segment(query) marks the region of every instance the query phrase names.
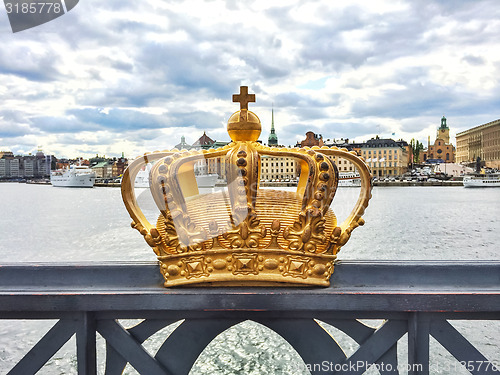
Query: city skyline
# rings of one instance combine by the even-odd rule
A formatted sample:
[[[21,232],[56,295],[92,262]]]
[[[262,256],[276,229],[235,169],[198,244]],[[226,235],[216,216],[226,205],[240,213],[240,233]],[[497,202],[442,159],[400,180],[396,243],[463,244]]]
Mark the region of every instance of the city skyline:
[[[293,146],[309,130],[329,138],[348,138],[362,143],[376,136],[407,140],[416,139],[426,145],[428,136],[434,139],[442,115],[447,117],[453,144],[457,133],[499,118],[500,98],[499,82],[500,56],[494,53],[500,46],[500,12],[493,1],[460,2],[356,1],[343,6],[326,1],[306,2],[252,1],[243,3],[218,1],[160,2],[154,1],[134,2],[85,0],[65,16],[38,27],[12,34],[5,12],[0,12],[0,149],[20,154],[35,153],[40,145],[45,153],[65,157],[120,156],[122,152],[132,158],[149,151],[172,148],[184,136],[190,145],[206,131],[213,140],[229,141],[225,126],[228,117],[240,107],[230,101],[241,85],[247,85],[257,99],[249,108],[260,117],[263,129],[260,138],[265,144],[271,128],[271,112],[274,107],[274,123],[279,143]]]

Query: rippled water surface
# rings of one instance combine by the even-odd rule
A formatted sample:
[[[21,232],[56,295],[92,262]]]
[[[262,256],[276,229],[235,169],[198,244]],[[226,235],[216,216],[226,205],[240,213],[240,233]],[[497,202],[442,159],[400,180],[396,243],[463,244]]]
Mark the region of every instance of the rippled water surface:
[[[354,231],[351,239],[339,254],[339,259],[421,259],[500,260],[500,189],[466,189],[459,187],[374,187],[372,200],[364,216],[366,224]],[[130,227],[130,219],[121,200],[120,190],[116,188],[70,189],[50,186],[2,183],[0,187],[0,263],[13,262],[143,260],[155,260],[155,256],[139,234]],[[300,359],[287,342],[267,328],[252,322],[244,322],[223,333],[208,347],[195,364],[191,374],[309,374],[300,365]],[[12,322],[0,321],[0,374],[5,374],[49,328],[52,322]],[[495,322],[454,322],[456,326],[490,359],[500,361],[500,326]],[[75,374],[74,338],[41,370],[39,374]],[[359,190],[355,188],[339,188],[332,207],[340,222],[346,217],[355,201]],[[157,215],[148,192],[143,190],[136,192],[149,220],[155,221]],[[448,355],[439,345],[431,340],[433,346],[432,355],[444,358]],[[344,350],[349,353],[355,350],[356,345],[346,341]],[[149,344],[153,351],[157,343],[153,340]],[[134,370],[128,367],[126,373],[135,374]],[[101,344],[98,355],[104,356]],[[405,346],[403,337],[400,351]]]

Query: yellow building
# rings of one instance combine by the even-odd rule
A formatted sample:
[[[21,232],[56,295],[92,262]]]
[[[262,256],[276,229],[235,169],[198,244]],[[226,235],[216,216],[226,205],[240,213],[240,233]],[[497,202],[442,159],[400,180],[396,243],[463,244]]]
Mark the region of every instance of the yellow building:
[[[484,163],[486,167],[495,168],[500,169],[500,119],[481,125],[456,134],[457,149],[456,158],[458,163],[464,163],[475,162],[479,156]]]
[[[395,141],[391,139],[381,139],[375,138],[364,143],[361,148],[361,154],[370,168],[373,176],[376,177],[393,177],[403,175],[408,169],[410,152],[408,143],[405,141]]]
[[[298,175],[298,170],[299,162],[294,158],[288,157],[266,156],[261,157],[261,180],[268,181],[295,181]]]

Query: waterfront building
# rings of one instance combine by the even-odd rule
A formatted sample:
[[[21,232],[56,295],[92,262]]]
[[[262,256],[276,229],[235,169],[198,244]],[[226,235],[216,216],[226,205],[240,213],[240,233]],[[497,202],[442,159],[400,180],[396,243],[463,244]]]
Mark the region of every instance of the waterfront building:
[[[50,176],[50,171],[55,168],[55,164],[56,160],[54,156],[50,155],[45,155],[41,149],[39,148],[35,156],[35,164],[34,177],[41,178],[45,178]]]
[[[491,122],[477,126],[457,134],[456,138],[457,148],[456,158],[458,163],[469,163],[476,162],[478,157],[483,161],[485,166],[491,168],[500,168],[500,118]]]
[[[261,175],[260,179],[266,181],[280,181],[295,181],[298,176],[299,167],[299,163],[297,159],[289,157],[277,156],[266,156],[261,157]]]
[[[185,140],[185,136],[181,136],[181,142],[174,146],[175,149],[182,150],[189,150],[191,149],[191,145],[187,144]]]
[[[203,174],[217,174],[219,179],[226,179],[226,171],[225,158],[221,157],[217,157],[209,160],[201,161],[197,162],[195,166],[194,166],[196,173]],[[190,146],[185,142],[185,138],[181,136],[181,142],[174,147],[180,150],[181,149],[207,149],[223,147],[229,143],[227,142],[212,140],[204,131],[203,135]]]
[[[122,156],[119,158],[113,161],[112,168],[112,175],[113,177],[117,177],[122,176],[124,172],[128,165],[128,160],[124,157],[124,153],[122,151]]]
[[[0,178],[18,178],[24,176],[23,171],[23,156],[13,156],[10,152],[4,154],[0,160]]]
[[[93,167],[100,163],[107,162],[108,162],[108,159],[104,156],[99,156],[97,153],[96,156],[92,158],[89,159],[89,166],[92,167]],[[77,160],[70,161],[70,164],[77,164],[81,162],[81,159],[79,158],[75,159]]]
[[[21,157],[19,156],[17,156],[9,160],[9,170],[9,177],[21,177],[20,170],[20,161]]]
[[[306,137],[306,138],[300,142],[297,142],[296,147],[310,147],[317,146],[321,147],[324,145],[323,138],[321,134],[316,134],[311,131],[309,131],[305,133]]]
[[[68,169],[70,167],[70,163],[69,160],[65,159],[61,159],[57,160],[55,169]]]
[[[359,157],[361,152],[362,143],[349,143],[349,139],[345,139],[341,138],[340,140],[331,139],[324,140],[321,134],[316,134],[309,130],[306,134],[306,138],[300,142],[297,142],[296,147],[311,147],[316,146],[320,147],[325,146],[332,147],[336,147],[340,149],[344,148],[350,151],[355,151]],[[339,172],[355,172],[356,168],[354,164],[350,161],[346,159],[340,157],[332,156],[327,156],[331,161],[336,164]],[[300,167],[298,167],[298,175],[300,175]]]
[[[460,177],[466,174],[475,172],[474,171],[474,169],[461,164],[455,163],[440,163],[435,165],[434,169],[434,173],[439,174],[445,174],[451,177]]]
[[[8,159],[4,158],[1,158],[0,161],[0,178],[4,178],[8,176],[10,164]]]
[[[370,168],[373,176],[378,177],[393,177],[402,175],[407,172],[410,159],[409,157],[410,153],[408,142],[402,140],[396,141],[392,139],[381,139],[377,137],[369,140],[361,145],[361,154]]]
[[[113,163],[107,160],[98,163],[95,165],[91,167],[94,172],[95,170],[96,176],[96,178],[112,178],[113,176]]]
[[[36,160],[34,156],[30,155],[28,156],[24,156],[22,166],[23,164],[23,176],[26,177],[33,177],[35,176],[36,166]]]
[[[299,162],[294,158],[290,157],[265,155],[261,157],[261,174],[260,179],[263,181],[284,181],[282,182],[296,181],[299,171]],[[268,139],[268,146],[273,147],[280,147],[274,125],[274,109],[272,109],[271,130]]]
[[[11,162],[14,158],[13,152],[9,151],[0,151],[0,178],[7,178],[12,177],[11,172]]]
[[[192,144],[191,148],[196,149],[208,149],[212,148],[215,142],[215,141],[210,138],[210,137],[206,135],[205,131],[202,136],[196,141]],[[181,144],[182,142],[182,137],[181,139]]]
[[[455,162],[455,148],[450,142],[450,130],[446,123],[446,118],[443,116],[441,120],[441,124],[437,131],[436,139],[432,145],[430,143],[430,138],[429,140],[427,149],[420,152],[420,161],[425,162],[430,159],[431,160],[435,160],[436,162],[453,163]]]
[[[340,149],[346,148],[349,151],[355,151],[358,156],[362,156],[361,150],[363,143],[356,143],[354,142],[350,143],[348,138],[344,139],[342,138],[338,140],[332,139],[334,140],[327,139],[324,144],[329,147],[336,147]],[[354,164],[350,161],[346,159],[339,157],[331,156],[327,156],[331,161],[336,164],[339,172],[355,172],[356,168]]]
[[[10,158],[14,157],[13,153],[10,151],[0,151],[0,159],[5,158]]]

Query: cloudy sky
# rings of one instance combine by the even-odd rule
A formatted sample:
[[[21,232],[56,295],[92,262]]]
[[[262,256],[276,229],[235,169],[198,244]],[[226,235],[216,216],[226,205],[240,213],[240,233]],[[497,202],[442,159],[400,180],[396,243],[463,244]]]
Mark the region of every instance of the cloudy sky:
[[[18,33],[12,33],[5,9],[0,4],[0,150],[11,150],[17,154],[33,153],[40,145],[46,153],[62,157],[102,155],[134,157],[144,152],[172,148],[183,134],[191,144],[205,132],[214,140],[229,141],[225,128],[228,117],[239,108],[230,98],[243,84],[258,98],[250,107],[260,118],[263,126],[261,139],[267,141],[271,123],[271,109],[274,103],[275,125],[280,144],[293,145],[309,130],[322,134],[324,138],[347,138],[361,142],[376,136],[419,140],[426,145],[428,136],[434,139],[442,115],[447,117],[453,140],[457,132],[500,118],[500,8],[496,0],[486,1],[281,1],[270,0],[242,1],[81,0],[72,11],[53,21]]]

